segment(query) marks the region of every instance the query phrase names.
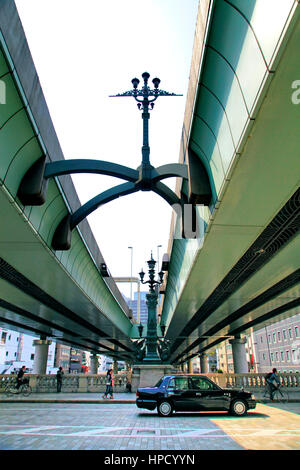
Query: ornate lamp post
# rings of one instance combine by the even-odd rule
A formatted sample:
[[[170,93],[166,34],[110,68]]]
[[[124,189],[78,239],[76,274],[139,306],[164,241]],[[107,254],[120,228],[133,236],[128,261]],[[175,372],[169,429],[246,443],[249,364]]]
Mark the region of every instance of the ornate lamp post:
[[[166,178],[177,177],[188,180],[188,166],[184,163],[178,163],[164,164],[156,168],[150,164],[149,127],[150,111],[158,97],[165,96],[183,96],[159,89],[160,79],[156,78],[152,80],[154,88],[149,87],[148,82],[150,75],[147,71],[141,75],[144,83],[142,87],[138,89],[139,81],[138,77],[132,79],[133,88],[128,91],[110,96],[119,97],[133,97],[137,103],[138,109],[142,111],[143,129],[142,161],[139,167],[135,169],[119,164],[102,160],[80,159],[72,159],[47,162],[45,156],[42,157],[30,167],[24,176],[18,190],[18,196],[24,205],[41,205],[46,201],[48,180],[61,175],[77,173],[92,173],[113,176],[127,181],[100,193],[88,201],[72,213],[68,212],[59,222],[54,232],[51,244],[54,250],[70,250],[73,229],[84,219],[99,207],[117,198],[131,194],[138,191],[153,191],[173,207],[177,204],[184,205],[189,200],[186,191],[179,196],[161,181]]]
[[[143,129],[142,163],[138,169],[139,173],[139,185],[141,190],[148,190],[152,188],[153,184],[153,171],[154,167],[150,164],[149,128],[150,110],[153,110],[154,106],[154,101],[156,101],[159,96],[183,96],[173,93],[172,93],[159,89],[160,79],[156,77],[152,81],[154,87],[152,90],[148,85],[148,81],[151,75],[147,72],[143,72],[142,76],[144,84],[139,90],[138,87],[140,81],[137,77],[131,80],[133,86],[132,90],[122,93],[114,95],[109,95],[112,97],[133,97],[137,102],[138,109],[142,111]]]
[[[149,274],[149,280],[144,281],[145,274],[143,270],[139,273],[140,279],[142,284],[149,284],[149,292],[150,293],[146,294],[148,311],[147,334],[145,341],[145,355],[142,362],[149,363],[160,363],[161,359],[157,352],[158,347],[157,322],[156,309],[157,307],[158,291],[157,287],[163,283],[164,272],[162,271],[158,272],[159,278],[158,282],[155,279],[155,268],[156,262],[153,257],[151,252],[151,258],[147,262],[149,268],[148,272]],[[142,325],[140,325],[139,328],[140,335],[142,335]]]

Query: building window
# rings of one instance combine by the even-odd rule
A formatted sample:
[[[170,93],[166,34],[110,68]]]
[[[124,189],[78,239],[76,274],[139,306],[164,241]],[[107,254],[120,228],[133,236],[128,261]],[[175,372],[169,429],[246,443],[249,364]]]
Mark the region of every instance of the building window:
[[[34,354],[31,354],[30,359],[30,360],[34,360]]]
[[[286,330],[283,330],[283,339],[286,340],[287,339],[286,334]]]
[[[6,332],[2,332],[1,340],[1,344],[5,344],[6,342],[7,333]]]
[[[287,361],[290,361],[290,353],[291,352],[287,351],[286,352]]]
[[[273,333],[273,343],[276,343],[276,335],[277,334]]]
[[[260,338],[260,342],[263,343],[263,337],[261,336]]]
[[[281,333],[279,330],[277,334],[278,340],[279,341],[281,341]]]
[[[268,335],[268,342],[271,343],[271,337],[272,336]]]
[[[280,356],[281,354],[281,361],[284,361],[284,354],[281,350]]]
[[[295,335],[298,339],[299,335],[299,327],[295,327]]]
[[[290,327],[288,330],[289,334],[289,338],[292,339],[292,330]]]
[[[276,358],[276,362],[279,362],[279,356],[277,351],[275,354]]]
[[[271,362],[274,362],[274,355],[275,354],[271,353]]]

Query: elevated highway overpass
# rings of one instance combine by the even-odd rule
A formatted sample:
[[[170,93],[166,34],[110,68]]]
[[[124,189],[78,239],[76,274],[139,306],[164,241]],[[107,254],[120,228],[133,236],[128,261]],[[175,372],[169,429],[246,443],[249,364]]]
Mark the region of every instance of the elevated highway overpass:
[[[182,238],[182,219],[174,213],[169,248],[170,259],[160,320],[165,327],[170,349],[169,363],[181,363],[204,352],[225,339],[299,312],[299,225],[299,138],[300,106],[297,102],[297,82],[299,75],[300,8],[297,0],[278,1],[207,0],[200,1],[179,162],[188,168],[189,180],[178,178],[176,189],[177,197],[195,206],[199,229],[195,238]],[[137,328],[113,279],[102,275],[100,265],[105,262],[85,218],[74,228],[69,250],[54,250],[51,240],[61,221],[81,206],[69,174],[47,179],[47,197],[36,206],[19,197],[23,179],[31,168],[43,172],[42,162],[61,162],[64,158],[47,107],[14,2],[2,0],[0,4],[1,51],[0,64],[0,80],[5,86],[5,104],[0,104],[0,325],[122,360],[134,362],[133,338],[137,337]],[[204,171],[209,181],[209,193],[203,178]],[[44,188],[38,187],[35,192],[42,194]]]
[[[68,211],[73,211],[81,205],[69,175],[54,178],[49,182],[46,203],[39,206],[23,205],[18,196],[18,189],[26,171],[44,155],[48,161],[59,161],[64,158],[55,132],[14,2],[0,1],[1,44],[0,63],[0,78],[5,87],[5,103],[0,105],[0,215],[1,219],[0,234],[0,325],[30,334],[49,338],[80,349],[106,354],[126,360],[132,360],[131,330],[133,323],[129,316],[129,310],[112,277],[102,277],[100,267],[104,260],[86,220],[82,221],[73,233],[72,248],[68,251],[54,251],[51,247],[51,239],[58,222]]]
[[[192,196],[197,190],[197,178],[192,178],[200,159],[209,174],[213,196],[209,206],[198,207],[199,237],[194,240],[175,239],[180,221],[174,218],[172,230],[175,236],[170,245],[170,265],[161,321],[167,325],[167,337],[171,345],[171,361],[183,362],[204,352],[228,337],[236,337],[252,328],[260,328],[273,322],[299,313],[300,242],[299,185],[300,165],[299,144],[300,107],[293,98],[300,68],[298,48],[300,38],[299,5],[297,1],[284,2],[224,0],[200,3],[180,157],[180,161],[188,163],[191,175],[189,191]],[[182,184],[178,181],[177,190],[182,190]]]

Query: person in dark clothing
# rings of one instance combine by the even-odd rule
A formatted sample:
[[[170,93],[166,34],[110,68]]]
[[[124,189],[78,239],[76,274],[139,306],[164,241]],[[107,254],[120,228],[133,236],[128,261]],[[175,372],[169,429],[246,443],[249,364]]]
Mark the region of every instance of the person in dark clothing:
[[[112,369],[109,369],[106,376],[106,390],[104,394],[103,396],[102,394],[102,398],[107,398],[108,395],[110,395],[110,399],[112,399],[114,398],[113,393],[114,380],[113,373]]]
[[[16,388],[19,389],[22,384],[25,383],[24,376],[26,368],[26,366],[22,366],[22,367],[19,371],[17,375],[17,384]]]
[[[60,367],[59,368],[56,375],[57,381],[57,393],[61,392],[62,384],[62,379],[64,374],[63,369],[64,368]]]
[[[132,371],[131,367],[128,367],[127,373],[126,376],[127,380],[126,387],[127,392],[130,393],[132,392]]]
[[[273,401],[274,395],[274,391],[278,389],[280,386],[280,380],[277,374],[277,369],[275,368],[273,368],[272,373],[269,373],[266,380],[268,384],[269,388],[270,395],[271,401]]]

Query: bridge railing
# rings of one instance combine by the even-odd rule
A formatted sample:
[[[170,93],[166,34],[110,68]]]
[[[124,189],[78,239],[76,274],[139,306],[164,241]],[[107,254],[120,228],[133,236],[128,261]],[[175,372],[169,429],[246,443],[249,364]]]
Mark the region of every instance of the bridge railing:
[[[106,388],[105,381],[106,383],[106,373],[94,375],[80,374],[65,374],[63,377],[62,388],[62,392],[69,393],[85,393],[90,392],[103,393]],[[26,374],[26,378],[29,378],[29,383],[34,393],[49,393],[56,392],[57,386],[56,375],[42,375]],[[121,373],[114,376],[114,392],[117,393],[125,392],[127,380],[126,375]],[[12,375],[0,375],[0,393],[5,391],[6,384],[16,382],[16,375],[10,374]]]
[[[82,374],[65,374],[63,378],[62,388],[62,392],[69,393],[103,393],[105,390],[106,373],[94,375]],[[243,388],[255,391],[263,390],[266,384],[265,377],[266,374],[259,373],[239,374],[225,373],[221,374],[213,373],[204,374],[210,378],[222,388]],[[52,393],[56,392],[56,375],[43,375],[25,374],[29,379],[33,393]],[[300,392],[300,373],[283,373],[279,375],[281,383],[291,391]],[[115,376],[114,392],[119,393],[126,392],[127,377],[125,373],[120,373]],[[7,384],[16,381],[16,375],[0,375],[0,393],[3,393]],[[132,379],[133,384],[132,391],[135,392],[135,374],[133,374]]]
[[[230,373],[220,374],[208,373],[210,374],[205,374],[210,378],[222,388],[241,388],[257,390],[261,390],[265,388],[266,384],[266,378],[265,380],[266,373],[259,373],[237,374]],[[294,390],[300,390],[300,373],[279,373],[279,377],[281,384],[289,389]]]

